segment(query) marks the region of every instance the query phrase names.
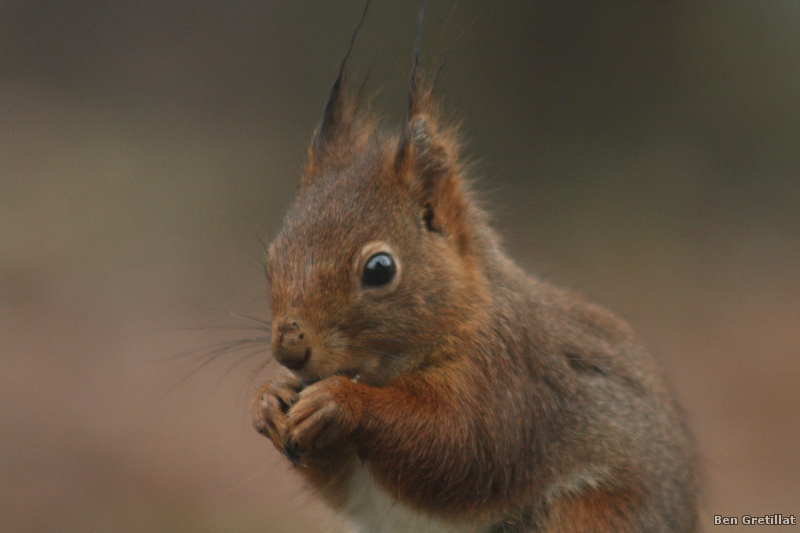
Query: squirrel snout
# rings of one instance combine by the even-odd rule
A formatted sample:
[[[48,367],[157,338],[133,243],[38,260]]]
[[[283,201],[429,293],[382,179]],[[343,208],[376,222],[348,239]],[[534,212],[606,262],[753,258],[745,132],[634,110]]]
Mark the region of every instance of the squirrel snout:
[[[278,325],[273,335],[273,355],[280,364],[292,370],[300,370],[307,362],[311,356],[311,348],[308,336],[305,332],[303,327],[299,325],[297,321],[289,319],[281,321]]]

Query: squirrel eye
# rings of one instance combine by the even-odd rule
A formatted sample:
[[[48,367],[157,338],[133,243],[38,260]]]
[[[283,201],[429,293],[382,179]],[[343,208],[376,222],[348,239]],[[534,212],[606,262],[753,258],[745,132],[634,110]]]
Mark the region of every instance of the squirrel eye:
[[[382,252],[373,255],[368,259],[364,267],[362,278],[362,283],[368,287],[381,287],[391,282],[395,276],[397,269],[395,262],[389,254]]]

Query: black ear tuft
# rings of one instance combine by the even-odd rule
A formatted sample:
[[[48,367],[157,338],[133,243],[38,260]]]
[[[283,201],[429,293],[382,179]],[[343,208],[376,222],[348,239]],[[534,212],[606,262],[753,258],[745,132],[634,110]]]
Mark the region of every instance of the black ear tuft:
[[[316,131],[312,144],[312,157],[319,163],[331,142],[336,138],[339,131],[342,126],[343,114],[343,95],[342,86],[345,75],[345,68],[347,60],[353,48],[357,34],[367,15],[370,0],[367,0],[361,17],[351,36],[348,48],[341,62],[337,77],[334,82],[324,109],[322,120]]]
[[[421,36],[426,2],[422,0],[418,18],[418,25],[416,38],[412,61],[412,65],[409,80],[408,96],[406,113],[403,124],[403,129],[401,133],[398,149],[395,160],[395,165],[397,169],[402,165],[408,146],[411,124],[411,118],[416,111],[419,98],[418,91],[418,65]]]

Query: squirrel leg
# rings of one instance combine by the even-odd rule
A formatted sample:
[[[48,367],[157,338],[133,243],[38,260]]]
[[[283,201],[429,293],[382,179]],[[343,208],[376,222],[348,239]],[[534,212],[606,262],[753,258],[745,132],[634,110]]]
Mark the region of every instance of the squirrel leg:
[[[346,442],[335,442],[335,435],[343,435],[340,429],[342,424],[336,424],[337,406],[330,399],[326,391],[339,382],[336,376],[305,388],[295,376],[287,373],[268,382],[260,389],[251,406],[254,426],[259,432],[268,437],[276,448],[290,459],[300,474],[335,508],[341,507],[346,501],[345,485],[353,462],[354,454]]]
[[[335,507],[343,505],[347,475],[358,460],[353,453],[368,464],[375,480],[389,494],[411,507],[438,515],[450,515],[456,518],[494,516],[525,507],[531,498],[529,481],[520,482],[526,477],[524,472],[511,470],[520,460],[496,453],[498,449],[476,436],[487,431],[475,410],[465,407],[471,400],[458,397],[448,385],[446,376],[405,375],[403,380],[378,387],[353,381],[343,376],[332,376],[305,388],[288,401],[279,399],[293,389],[290,384],[280,383],[268,385],[262,397],[266,404],[264,423],[265,432],[277,447],[299,466],[298,470]],[[635,531],[632,520],[636,512],[637,494],[631,489],[604,487],[564,495],[547,507],[545,533],[614,533]],[[277,409],[282,403],[291,407]]]
[[[407,373],[402,378],[382,386],[374,386],[337,376],[318,382],[320,392],[301,392],[299,401],[289,412],[289,440],[294,439],[302,450],[313,450],[315,441],[321,447],[337,438],[351,443],[360,459],[368,464],[374,479],[389,494],[412,507],[439,515],[462,516],[466,510],[481,515],[519,506],[528,495],[529,484],[524,480],[518,459],[498,452],[499,448],[488,441],[496,432],[488,426],[494,423],[478,412],[476,405],[486,399],[463,398],[452,386],[459,381],[441,368],[436,371]]]

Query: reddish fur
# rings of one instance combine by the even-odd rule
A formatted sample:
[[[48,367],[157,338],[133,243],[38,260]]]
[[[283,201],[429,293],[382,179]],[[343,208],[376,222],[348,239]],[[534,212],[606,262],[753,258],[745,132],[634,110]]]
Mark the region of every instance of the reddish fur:
[[[380,137],[354,105],[342,107],[338,124],[326,124],[326,143],[314,142],[299,195],[267,257],[274,325],[273,350],[280,355],[279,324],[296,323],[312,356],[303,368],[269,382],[252,405],[256,427],[281,450],[303,463],[296,470],[336,509],[345,505],[347,478],[359,460],[368,465],[377,483],[397,501],[432,516],[487,525],[513,522],[516,532],[694,531],[696,523],[691,443],[656,367],[623,320],[573,294],[526,276],[504,255],[463,179],[455,133],[441,125],[429,92],[422,89],[414,101],[409,140],[397,165],[397,137]],[[403,266],[398,288],[386,293],[359,288],[359,250],[369,242],[389,242]],[[433,213],[430,232],[423,221],[427,208]]]
[[[551,521],[551,525],[547,529],[547,533],[571,533],[575,532],[590,533],[634,533],[639,530],[627,518],[632,509],[634,496],[627,491],[593,491],[588,494],[567,498],[555,507]]]

